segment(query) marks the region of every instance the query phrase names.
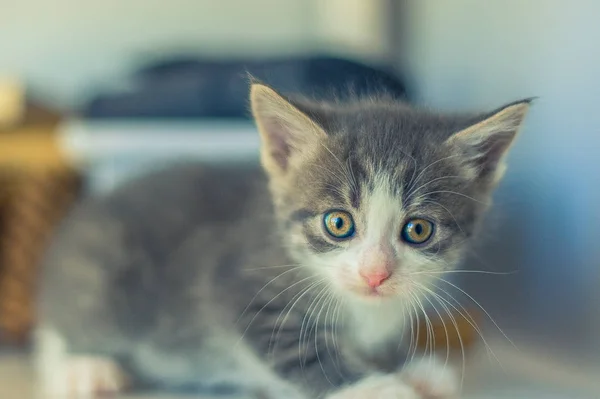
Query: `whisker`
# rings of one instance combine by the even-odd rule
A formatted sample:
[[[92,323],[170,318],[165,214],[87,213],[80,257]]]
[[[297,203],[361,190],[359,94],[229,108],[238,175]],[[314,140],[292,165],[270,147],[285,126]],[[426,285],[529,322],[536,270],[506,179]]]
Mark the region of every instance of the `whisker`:
[[[280,338],[281,332],[292,310],[297,303],[309,292],[314,288],[321,284],[325,282],[325,278],[321,279],[311,283],[306,287],[296,294],[284,308],[280,313],[274,324],[273,331],[270,341],[269,346],[270,348],[272,342],[274,346],[278,342]],[[277,334],[273,340],[273,333],[277,327]],[[285,316],[280,320],[285,311]],[[273,345],[273,354],[275,349]]]
[[[340,365],[339,348],[337,341],[337,336],[340,324],[343,323],[343,309],[344,303],[343,299],[339,300],[336,309],[336,313],[334,326],[333,337],[333,344],[335,349],[336,363],[339,369]]]
[[[271,269],[284,268],[293,267],[296,269],[303,267],[299,264],[292,264],[290,265],[270,266],[265,267],[251,268],[245,268],[241,270],[244,271],[251,271],[264,270]]]
[[[458,195],[484,205],[488,206],[491,204],[490,203],[482,201],[472,197],[465,194],[454,191],[448,190],[435,190],[437,191],[433,191],[422,194],[415,198],[414,202],[415,201],[421,198],[434,194],[440,193],[444,193]]]
[[[475,331],[481,339],[484,344],[486,348],[486,354],[488,357],[488,359],[491,363],[491,359],[490,355],[494,353],[491,347],[487,342],[484,337],[483,331],[479,325],[466,308],[452,295],[446,290],[434,284],[434,286],[456,304],[456,306],[449,303],[448,300],[445,300],[454,310],[460,314]],[[499,364],[501,363],[496,358]]]
[[[457,313],[461,315],[464,319],[478,334],[482,340],[487,349],[488,353],[492,355],[501,367],[503,370],[504,368],[502,364],[483,335],[483,333],[480,328],[472,317],[459,301],[458,301],[446,291],[442,290],[451,299],[459,306],[461,307],[463,311],[460,310],[445,298],[441,296],[433,291],[425,287],[422,288],[425,289],[432,295],[436,296],[448,305],[454,309]],[[458,328],[457,330],[458,334],[460,335]]]
[[[357,190],[356,181],[355,181],[353,176],[351,176],[347,167],[346,164],[342,163],[340,159],[328,148],[326,144],[320,141],[320,143],[332,156],[338,163],[342,169],[342,174],[343,172],[346,176],[346,177],[352,186],[352,189],[356,191]]]
[[[327,310],[325,316],[325,343],[328,356],[331,358],[338,376],[344,379],[344,378],[339,367],[339,364],[333,360],[337,359],[337,349],[335,345],[335,321],[333,317],[335,311],[335,307],[337,303],[337,299],[335,294],[332,290],[328,298],[328,303]],[[333,355],[329,343],[329,338],[330,334],[333,342]],[[332,312],[332,305],[334,305],[334,308]]]
[[[314,311],[315,311],[320,297],[327,288],[326,284],[315,296],[310,303],[302,322],[300,331],[299,342],[299,359],[301,367],[302,372],[304,375],[304,367],[306,362],[308,346],[308,341],[310,338],[310,334],[312,330],[310,325]],[[304,356],[302,353],[302,349],[304,346]]]
[[[316,317],[315,328],[314,340],[315,346],[315,351],[317,359],[324,377],[329,383],[333,387],[335,386],[329,378],[322,363],[318,347],[318,338],[319,336],[318,331],[318,327],[320,319],[322,313],[326,302],[326,298],[330,298],[331,293],[326,292],[326,295],[321,298],[323,298],[321,306],[319,311]],[[326,342],[327,342],[327,332],[325,329],[324,333]],[[326,328],[326,325],[323,326]]]
[[[407,192],[408,190],[409,194],[412,188],[415,183],[415,176],[417,172],[417,169],[418,163],[414,157],[401,149],[399,149],[402,154],[408,157],[412,160],[413,164],[413,171],[410,182],[409,181]]]
[[[291,289],[297,285],[312,278],[315,278],[315,276],[309,276],[298,281],[292,284],[285,288],[281,291],[264,305],[252,318],[243,332],[240,337],[240,338],[236,344],[236,347],[242,341],[245,335],[248,331],[254,321],[263,310],[281,295],[285,292]],[[245,311],[250,307],[248,306]],[[238,320],[239,322],[239,317]]]
[[[461,226],[458,222],[458,221],[451,211],[446,207],[438,202],[433,200],[425,200],[427,201],[423,201],[423,203],[431,203],[440,207],[446,211],[454,221],[457,226],[459,229],[463,234],[463,235],[468,236]]]
[[[514,343],[505,333],[496,322],[485,308],[473,297],[465,291],[456,285],[450,282],[445,279],[440,277],[435,277],[439,280],[453,287],[462,293],[466,296],[482,310],[494,325],[513,347],[518,350],[518,347]]]
[[[413,318],[412,311],[412,307],[408,306],[407,305],[406,310],[408,313],[410,325],[410,341],[409,346],[407,352],[407,358],[413,349],[414,341],[414,327],[415,321]],[[402,344],[402,341],[397,348],[399,349]],[[410,304],[411,299],[409,294],[409,306]]]
[[[449,361],[450,353],[450,342],[449,333],[444,320],[437,308],[434,304],[429,297],[429,295],[424,295],[425,300],[426,299],[437,314],[439,318],[442,323],[443,328],[446,339],[446,359],[444,365],[444,370],[447,366]]]
[[[440,274],[440,275],[456,273],[472,273],[479,274],[502,275],[511,275],[519,273],[518,270],[507,272],[499,272],[479,270],[448,270],[444,271],[434,271],[412,272],[406,274],[410,276],[417,275],[435,275]]]
[[[416,288],[423,290],[427,293],[440,304],[450,319],[453,325],[460,344],[460,351],[462,359],[462,363],[460,385],[461,392],[464,384],[465,375],[466,371],[466,363],[465,347],[456,319],[448,307],[441,301],[439,296],[434,292],[423,285],[416,282],[414,282]],[[448,332],[446,328],[446,323],[441,319],[443,324],[446,335],[446,343],[448,347],[446,351],[446,362],[444,365],[445,368],[448,363],[448,359],[450,356],[450,340]],[[437,312],[437,309],[432,302],[432,305]]]
[[[403,309],[402,316],[403,316],[402,323],[402,327],[403,325],[401,336],[399,340],[398,350],[402,345],[403,345],[405,337],[406,329],[407,331],[406,325],[407,327],[406,322],[407,314],[406,309]]]
[[[481,255],[470,246],[467,246],[467,251],[468,251],[477,258],[472,260],[475,260],[483,266],[488,268],[489,269],[494,269],[494,267],[490,265],[488,261],[484,259]],[[515,274],[520,272],[521,271],[517,269],[507,272],[507,274]]]
[[[345,176],[341,176],[336,173],[332,170],[321,165],[316,163],[313,163],[314,166],[324,171],[329,175],[335,178],[341,185],[345,185],[349,181],[343,177]]]
[[[428,354],[427,353],[427,348],[429,345],[429,360],[431,365],[433,361],[434,352],[435,348],[435,334],[432,323],[419,296],[416,296],[417,301],[425,319],[427,336],[426,343],[426,350],[424,351],[424,355]]]
[[[415,194],[420,190],[425,187],[437,181],[453,178],[460,179],[464,179],[464,177],[462,176],[443,176],[441,177],[435,178],[410,191],[409,193],[404,199],[406,202]]]
[[[293,268],[293,269],[288,270],[281,273],[273,278],[265,284],[263,286],[252,298],[236,320],[236,325],[240,321],[256,299],[267,287],[268,286],[279,278],[295,270],[297,270],[297,268]]]
[[[328,188],[332,193],[336,193],[341,197],[345,197],[346,195],[346,193],[338,186],[336,186],[330,183],[323,183],[324,187]]]
[[[422,176],[425,171],[434,165],[445,160],[455,157],[456,157],[460,156],[457,154],[453,154],[455,155],[450,155],[450,156],[439,159],[431,163],[422,169],[414,180],[414,183],[412,184],[416,184],[417,181],[418,183],[418,179]]]
[[[413,294],[409,293],[408,294],[411,299],[409,303],[414,311],[414,323],[416,326],[416,331],[414,343],[414,347],[409,361],[406,363],[408,364],[412,363],[418,349],[418,342],[420,334],[420,326],[418,314],[418,311],[414,302],[415,298]]]
[[[358,195],[358,183],[356,179],[356,176],[353,169],[350,156],[348,156],[346,160],[347,169],[350,177],[352,181],[353,189],[356,195],[357,193]]]

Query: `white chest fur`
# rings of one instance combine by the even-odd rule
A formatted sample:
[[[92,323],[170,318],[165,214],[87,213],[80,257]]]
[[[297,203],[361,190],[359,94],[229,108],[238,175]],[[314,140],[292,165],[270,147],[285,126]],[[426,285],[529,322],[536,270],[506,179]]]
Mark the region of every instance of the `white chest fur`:
[[[348,330],[355,344],[362,352],[366,353],[377,352],[379,348],[383,347],[392,342],[399,344],[405,334],[405,328],[411,322],[402,304],[394,301],[387,303],[366,303],[362,302],[352,303],[349,307],[350,313],[348,323]]]

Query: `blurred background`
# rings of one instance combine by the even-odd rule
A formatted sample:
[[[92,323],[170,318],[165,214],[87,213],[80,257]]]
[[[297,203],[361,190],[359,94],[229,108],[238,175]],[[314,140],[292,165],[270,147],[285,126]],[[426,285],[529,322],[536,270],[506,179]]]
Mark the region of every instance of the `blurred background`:
[[[496,203],[486,230],[465,267],[508,274],[466,274],[457,282],[479,302],[516,346],[507,341],[492,321],[479,309],[483,334],[499,361],[474,350],[467,377],[466,396],[481,398],[600,398],[600,205],[600,26],[597,22],[600,4],[593,0],[491,0],[133,0],[0,0],[0,343],[0,397],[23,398],[31,384],[27,358],[22,354],[35,321],[34,299],[38,262],[52,229],[78,197],[107,191],[138,174],[183,158],[219,162],[256,161],[259,140],[247,112],[247,71],[283,91],[323,96],[350,91],[365,93],[383,87],[391,94],[415,104],[446,110],[487,109],[524,97],[539,96],[509,160],[510,168],[496,196]],[[467,306],[478,310],[469,297],[462,296]]]

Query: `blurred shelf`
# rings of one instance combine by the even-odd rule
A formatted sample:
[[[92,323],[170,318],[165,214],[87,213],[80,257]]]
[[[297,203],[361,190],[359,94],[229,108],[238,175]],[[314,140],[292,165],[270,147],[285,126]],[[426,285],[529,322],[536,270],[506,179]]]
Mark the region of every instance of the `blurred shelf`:
[[[71,160],[77,163],[96,163],[124,158],[135,159],[147,159],[188,157],[206,160],[258,159],[259,138],[253,123],[248,121],[209,120],[200,122],[178,121],[91,121],[69,120],[58,127],[58,138],[61,148]]]
[[[109,191],[126,180],[173,161],[230,162],[235,161],[258,161],[259,147],[259,136],[253,123],[249,121],[231,120],[179,121],[163,121],[131,120],[107,121],[67,120],[58,127],[58,145],[72,164],[79,166],[86,179],[88,189],[93,192],[104,192]]]

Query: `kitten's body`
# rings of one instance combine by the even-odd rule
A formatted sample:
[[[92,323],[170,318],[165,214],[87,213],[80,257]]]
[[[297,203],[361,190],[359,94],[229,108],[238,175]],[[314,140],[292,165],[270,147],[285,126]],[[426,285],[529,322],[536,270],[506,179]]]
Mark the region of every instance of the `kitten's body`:
[[[40,360],[43,389],[63,395],[118,389],[122,381],[104,381],[114,374],[103,369],[104,377],[95,376],[106,358],[126,371],[134,383],[219,392],[230,390],[255,397],[282,398],[319,397],[342,386],[365,380],[336,395],[343,398],[389,390],[400,399],[417,396],[407,383],[391,377],[368,377],[375,373],[394,372],[402,365],[403,351],[398,349],[410,319],[405,311],[410,298],[424,290],[410,291],[415,284],[425,284],[425,278],[413,284],[411,274],[453,267],[460,254],[463,242],[469,238],[498,177],[456,160],[447,143],[456,132],[468,132],[469,126],[485,118],[442,117],[412,110],[403,105],[370,102],[355,107],[327,108],[327,120],[315,109],[303,111],[316,125],[270,94],[252,99],[264,142],[263,162],[270,179],[256,166],[214,167],[195,165],[180,166],[135,182],[104,198],[86,201],[73,212],[60,231],[45,263],[41,297]],[[435,219],[437,230],[429,245],[411,248],[396,241],[404,220],[413,215]],[[321,215],[329,209],[351,209],[357,226],[354,241],[333,240],[322,231]],[[295,130],[299,122],[306,131],[323,128],[331,135],[317,147],[303,142],[288,143],[279,133]],[[394,269],[391,278],[368,290],[354,273],[370,273],[384,263]],[[75,358],[89,359],[88,387],[72,381]],[[275,101],[276,112],[261,114],[262,101]],[[300,158],[293,158],[302,146],[308,146]],[[270,118],[279,118],[273,131]]]
[[[45,288],[40,302],[43,326],[57,331],[76,353],[100,353],[122,357],[143,379],[166,383],[192,385],[202,364],[193,364],[195,357],[202,358],[204,342],[217,340],[232,348],[239,343],[263,355],[267,354],[275,320],[296,293],[309,284],[301,284],[284,291],[304,276],[301,269],[294,268],[277,237],[275,220],[264,176],[257,165],[226,168],[186,165],[152,175],[105,198],[82,204],[73,213],[68,224],[60,231],[45,268]],[[299,328],[309,302],[300,300],[286,322]],[[149,350],[165,360],[164,364],[143,365]],[[171,381],[161,375],[177,363],[182,374]],[[283,355],[282,344],[290,334],[284,327],[274,357]],[[297,358],[298,346],[294,343],[289,348]],[[278,293],[278,298],[261,310]],[[188,360],[190,366],[180,366]]]

